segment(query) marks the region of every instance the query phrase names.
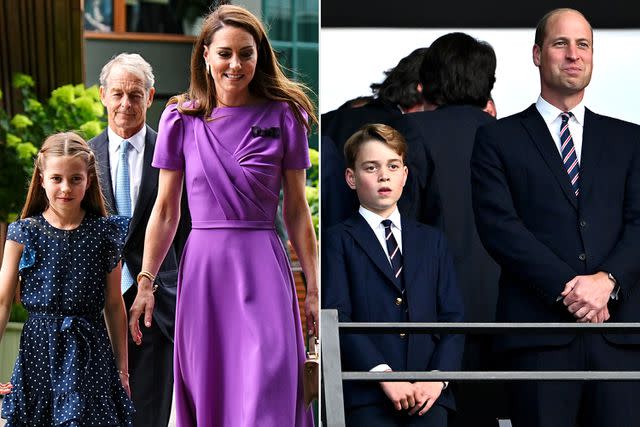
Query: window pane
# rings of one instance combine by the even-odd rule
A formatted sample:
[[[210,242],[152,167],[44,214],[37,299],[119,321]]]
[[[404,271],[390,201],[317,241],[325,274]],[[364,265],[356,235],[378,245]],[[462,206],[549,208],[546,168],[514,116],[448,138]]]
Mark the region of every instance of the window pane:
[[[182,19],[183,10],[180,14],[177,13],[175,3],[168,0],[126,0],[127,31],[133,32],[183,34]],[[200,3],[192,1],[186,1],[182,3],[183,8],[191,7],[193,3]]]
[[[88,31],[109,32],[113,31],[113,7],[112,0],[85,0],[84,7],[84,29]]]
[[[268,33],[270,40],[292,40],[292,17],[291,0],[265,0],[263,4],[264,6],[263,12],[264,16],[264,20],[267,27]]]
[[[318,16],[319,4],[318,0],[295,0],[296,8],[298,31],[298,41],[313,42],[318,42],[318,34],[319,30],[318,21]]]

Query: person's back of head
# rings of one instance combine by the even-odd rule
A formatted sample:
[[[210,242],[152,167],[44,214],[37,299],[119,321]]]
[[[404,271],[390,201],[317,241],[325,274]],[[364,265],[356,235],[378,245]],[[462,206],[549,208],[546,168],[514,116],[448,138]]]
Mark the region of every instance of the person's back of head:
[[[492,89],[495,82],[496,56],[490,44],[476,39],[464,33],[454,32],[440,37],[433,42],[426,54],[420,68],[420,81],[423,87],[422,95],[427,102],[440,106],[447,105],[472,105],[484,108],[490,98]]]
[[[423,103],[422,95],[418,87],[420,83],[419,74],[420,66],[426,53],[429,48],[418,48],[405,57],[401,59],[395,67],[385,72],[386,78],[382,83],[374,83],[370,85],[375,97],[384,102],[393,105],[399,105],[404,111]]]
[[[338,109],[339,110],[358,108],[368,105],[374,100],[373,96],[359,96],[349,100],[343,103]]]

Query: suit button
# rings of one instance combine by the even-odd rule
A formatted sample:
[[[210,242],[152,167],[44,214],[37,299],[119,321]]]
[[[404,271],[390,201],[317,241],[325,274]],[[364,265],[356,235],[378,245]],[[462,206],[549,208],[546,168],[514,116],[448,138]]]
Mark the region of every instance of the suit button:
[[[399,306],[401,305],[403,301],[402,299],[403,298],[397,297],[395,301],[395,303],[398,307]]]
[[[587,224],[588,223],[584,220],[581,220],[579,224],[580,224],[581,227],[585,227]]]
[[[404,337],[405,339],[407,335],[406,333],[403,333],[399,334],[400,338],[404,339]]]
[[[578,258],[580,259],[578,260],[585,261],[586,259],[586,254],[582,253],[580,254],[579,254]]]

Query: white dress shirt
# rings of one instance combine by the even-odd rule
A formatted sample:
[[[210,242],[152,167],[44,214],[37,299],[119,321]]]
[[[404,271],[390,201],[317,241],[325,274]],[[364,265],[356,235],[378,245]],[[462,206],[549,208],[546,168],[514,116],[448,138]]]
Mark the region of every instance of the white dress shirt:
[[[560,138],[561,123],[562,121],[560,115],[563,111],[552,105],[540,96],[535,104],[538,111],[544,120],[555,143],[561,158],[562,158],[562,152]],[[583,101],[582,101],[570,111],[573,115],[569,120],[569,127],[577,158],[579,163],[581,163],[581,155],[582,149],[585,108]]]
[[[136,203],[139,195],[142,178],[146,131],[146,124],[142,129],[131,137],[127,139],[131,145],[128,151],[128,159],[130,186],[131,208],[132,216],[135,211]],[[116,194],[116,180],[120,156],[120,148],[123,138],[118,135],[108,127],[109,153],[110,170],[113,194]]]
[[[389,261],[390,265],[392,265],[386,242],[385,228],[381,221],[388,219],[392,221],[391,230],[396,240],[401,254],[402,254],[402,246],[401,223],[400,213],[397,208],[393,211],[389,217],[385,218],[361,206],[360,205],[359,212],[360,214],[373,230]]]

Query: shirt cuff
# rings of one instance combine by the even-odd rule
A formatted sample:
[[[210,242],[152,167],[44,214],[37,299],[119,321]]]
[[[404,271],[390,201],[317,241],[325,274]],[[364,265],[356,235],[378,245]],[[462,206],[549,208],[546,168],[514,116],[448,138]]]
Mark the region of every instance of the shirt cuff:
[[[442,390],[444,390],[448,387],[449,383],[449,381],[440,381],[443,383],[443,387]],[[439,372],[439,370],[433,370],[430,372]]]
[[[370,369],[369,373],[370,372],[381,372],[392,371],[391,367],[389,365],[385,364],[380,364]]]

